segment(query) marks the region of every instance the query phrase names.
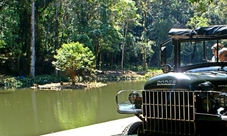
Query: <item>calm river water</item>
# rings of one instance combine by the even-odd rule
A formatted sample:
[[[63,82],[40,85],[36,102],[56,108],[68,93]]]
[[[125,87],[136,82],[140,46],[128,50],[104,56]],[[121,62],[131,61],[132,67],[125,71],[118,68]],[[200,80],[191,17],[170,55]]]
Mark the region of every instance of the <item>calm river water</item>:
[[[115,97],[117,92],[121,90],[129,90],[134,89],[139,90],[143,89],[144,81],[126,81],[122,82],[115,82],[107,83],[107,86],[100,88],[89,89],[85,90],[83,89],[71,90],[53,91],[25,89],[21,89],[15,90],[9,93],[3,93],[4,89],[0,91],[0,136],[36,136],[69,129],[80,127],[112,120],[128,117],[134,115],[123,115],[117,113],[117,106],[115,102]]]

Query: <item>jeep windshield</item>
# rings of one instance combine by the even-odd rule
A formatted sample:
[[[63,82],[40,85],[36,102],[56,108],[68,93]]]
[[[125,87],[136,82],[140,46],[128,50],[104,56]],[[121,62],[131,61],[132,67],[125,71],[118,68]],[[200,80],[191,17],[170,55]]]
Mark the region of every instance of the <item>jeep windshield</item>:
[[[221,44],[226,45],[227,41],[227,26],[214,26],[210,27],[201,27],[197,29],[180,29],[174,28],[169,31],[169,33],[170,39],[162,44],[161,49],[164,55],[165,53],[164,57],[161,52],[162,62],[163,67],[164,65],[168,65],[170,70],[175,71],[185,71],[197,68],[208,67],[218,66],[222,67],[227,65],[227,62],[218,62],[219,58],[217,56],[216,61],[212,62],[211,60],[214,55],[214,53],[218,54],[218,52],[221,48],[218,45],[217,48],[214,52],[211,47],[215,44],[219,45]]]

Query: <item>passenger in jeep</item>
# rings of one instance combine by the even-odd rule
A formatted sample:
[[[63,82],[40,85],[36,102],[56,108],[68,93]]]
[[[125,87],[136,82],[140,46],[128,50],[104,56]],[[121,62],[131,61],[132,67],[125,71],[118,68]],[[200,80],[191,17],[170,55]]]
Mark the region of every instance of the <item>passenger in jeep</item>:
[[[221,51],[220,49],[218,53],[219,61],[222,62],[227,62],[227,48],[226,47],[222,48]]]
[[[217,43],[215,43],[211,48],[214,56],[212,57],[211,62],[217,62]],[[218,50],[222,49],[224,46],[223,44],[219,43],[218,46]]]

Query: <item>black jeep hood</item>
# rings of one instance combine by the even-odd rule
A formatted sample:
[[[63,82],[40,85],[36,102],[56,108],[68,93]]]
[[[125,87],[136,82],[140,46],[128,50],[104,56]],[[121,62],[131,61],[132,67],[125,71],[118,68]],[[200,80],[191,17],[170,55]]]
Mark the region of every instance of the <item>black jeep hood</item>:
[[[201,83],[204,83],[209,81],[212,85],[212,90],[218,90],[227,89],[227,73],[222,71],[206,71],[204,72],[197,72],[191,73],[193,72],[187,73],[170,73],[164,74],[154,77],[151,78],[145,83],[144,88],[145,90],[154,89],[165,89],[169,88],[170,89],[178,89],[197,90],[202,90],[204,89],[202,85],[201,87]]]

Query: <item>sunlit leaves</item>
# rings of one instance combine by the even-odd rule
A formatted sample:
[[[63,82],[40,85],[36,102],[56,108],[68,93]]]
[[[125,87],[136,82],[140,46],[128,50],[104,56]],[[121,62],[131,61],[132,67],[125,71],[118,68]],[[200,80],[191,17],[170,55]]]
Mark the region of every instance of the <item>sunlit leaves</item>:
[[[191,20],[187,23],[187,27],[188,26],[193,29],[194,28],[202,27],[203,26],[208,26],[209,24],[208,23],[208,19],[206,18],[196,16],[192,18],[189,19]]]
[[[2,47],[3,49],[6,44],[4,41],[5,40],[0,40],[0,50]]]
[[[140,18],[139,14],[136,13],[137,9],[135,5],[135,2],[131,0],[123,0],[121,1],[115,5],[114,9],[113,10],[113,11],[116,15],[117,19],[116,17],[117,20],[116,24],[122,25],[122,26],[126,24],[124,23],[128,23],[129,25],[136,24],[140,24],[138,23],[138,19],[140,19]],[[120,28],[122,28],[121,26]]]
[[[209,7],[209,4],[214,1],[212,0],[187,0],[190,2],[194,4],[196,4],[197,8],[196,8],[198,12],[204,12],[208,9],[206,8]]]
[[[187,26],[190,26],[191,28],[203,26],[212,25],[221,25],[226,24],[227,20],[227,12],[226,14],[227,8],[227,1],[225,0],[206,0],[202,1],[200,0],[196,2],[191,3],[193,4],[192,5],[196,11],[195,13],[194,11],[194,18],[193,16],[187,24]]]
[[[201,17],[205,17],[209,20],[209,24],[214,25],[222,25],[227,23],[227,1],[225,0],[217,0],[215,1],[208,6],[210,7],[207,7],[207,11],[201,15],[203,16]]]
[[[63,44],[61,48],[57,50],[57,55],[56,55],[53,57],[57,60],[52,62],[52,64],[59,70],[65,71],[65,70],[72,76],[71,79],[74,79],[75,76],[76,75],[71,73],[75,73],[76,70],[83,69],[92,69],[93,67],[93,62],[95,58],[93,54],[88,47],[84,47],[84,45],[79,43],[80,42],[77,42],[73,43]],[[75,72],[72,72],[73,71]]]
[[[9,2],[1,8],[0,21],[0,31],[1,29],[0,36],[0,40],[3,40],[3,43],[6,43],[1,45],[4,46],[2,45],[6,46],[10,48],[14,48],[14,47],[16,43],[15,42],[18,37],[17,33],[19,29],[19,24],[20,20],[19,15],[17,12],[17,10],[16,6],[17,2],[16,2],[12,1],[14,2]]]

